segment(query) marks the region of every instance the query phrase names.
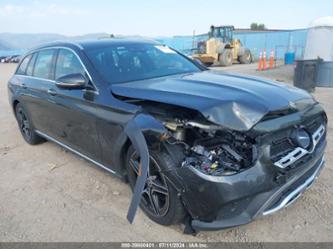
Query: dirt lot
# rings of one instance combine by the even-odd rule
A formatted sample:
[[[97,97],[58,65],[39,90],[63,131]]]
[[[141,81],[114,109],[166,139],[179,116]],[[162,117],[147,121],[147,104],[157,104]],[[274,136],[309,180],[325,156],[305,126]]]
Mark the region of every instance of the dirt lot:
[[[1,126],[0,135],[0,241],[242,241],[333,241],[333,159],[332,154],[333,142],[332,137],[328,135],[328,147],[326,153],[326,166],[322,172],[316,184],[301,197],[296,203],[274,215],[260,219],[248,225],[222,231],[212,232],[201,232],[195,237],[182,234],[181,226],[164,227],[151,222],[140,210],[136,218],[134,224],[130,225],[125,218],[131,195],[129,187],[112,175],[49,142],[36,146],[29,146],[22,140],[7,99],[7,81],[13,72],[16,65],[0,64],[0,122]],[[246,65],[227,68],[231,71],[267,77],[287,81],[292,79],[293,67],[282,67],[272,72],[255,72],[255,65]],[[315,96],[326,108],[329,118],[333,118],[333,89],[317,89]],[[332,134],[332,124],[329,124],[329,134]]]

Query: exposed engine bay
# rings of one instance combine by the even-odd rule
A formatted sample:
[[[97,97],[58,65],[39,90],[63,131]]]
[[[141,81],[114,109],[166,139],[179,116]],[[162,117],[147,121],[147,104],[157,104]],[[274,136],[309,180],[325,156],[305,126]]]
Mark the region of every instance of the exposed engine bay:
[[[184,150],[185,158],[181,166],[184,167],[193,167],[205,174],[214,176],[229,175],[238,173],[252,166],[257,157],[257,148],[253,139],[239,132],[229,130],[206,121],[201,115],[193,111],[180,108],[175,109],[171,106],[164,106],[160,109],[158,105],[148,105],[145,109],[161,120],[170,133],[166,142],[170,144],[179,144],[183,146]]]
[[[182,163],[182,167],[192,166],[206,174],[217,176],[234,174],[252,166],[257,156],[257,151],[256,147],[251,139],[239,134],[228,131],[216,130],[202,130],[201,128],[195,127],[196,123],[190,123],[186,122],[184,128],[178,128],[173,132],[174,136],[167,141],[170,143],[182,143],[184,146],[184,150],[186,157]],[[183,140],[176,140],[180,138],[186,138]]]

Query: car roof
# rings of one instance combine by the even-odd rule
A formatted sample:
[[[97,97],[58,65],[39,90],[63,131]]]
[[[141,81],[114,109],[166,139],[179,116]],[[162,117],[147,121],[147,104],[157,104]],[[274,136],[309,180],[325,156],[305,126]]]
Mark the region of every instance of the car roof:
[[[46,48],[59,47],[67,47],[72,48],[74,47],[82,50],[89,49],[105,47],[112,45],[116,45],[137,44],[160,44],[156,41],[147,39],[143,39],[113,38],[110,38],[106,39],[87,40],[71,41],[57,41],[41,45],[32,49],[33,50],[37,50]]]

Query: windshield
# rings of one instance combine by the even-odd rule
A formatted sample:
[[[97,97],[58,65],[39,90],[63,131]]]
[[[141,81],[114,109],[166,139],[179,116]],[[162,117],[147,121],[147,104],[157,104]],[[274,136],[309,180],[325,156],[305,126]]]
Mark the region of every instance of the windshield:
[[[131,81],[134,81],[171,75],[201,71],[202,70],[189,60],[168,47],[162,45],[148,44],[130,44],[118,45],[111,45],[107,47],[103,47],[91,49],[85,52],[97,70],[105,80],[111,83],[119,83]]]

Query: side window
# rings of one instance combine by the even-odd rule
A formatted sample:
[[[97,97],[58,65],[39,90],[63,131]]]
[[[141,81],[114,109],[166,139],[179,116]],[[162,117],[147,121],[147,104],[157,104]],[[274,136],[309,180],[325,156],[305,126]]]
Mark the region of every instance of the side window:
[[[27,67],[32,56],[31,54],[29,55],[27,55],[22,61],[16,72],[16,74],[23,75],[25,75]]]
[[[53,49],[46,49],[48,50],[43,50],[39,52],[36,61],[35,66],[33,72],[33,76],[46,79],[51,79],[50,75],[51,71],[52,61],[55,50]]]
[[[31,76],[32,76],[33,72],[34,65],[38,54],[36,53],[35,52],[32,56],[32,57],[27,67],[26,71],[26,75]]]
[[[72,52],[68,50],[64,49],[60,49],[58,55],[56,64],[55,75],[55,79],[57,79],[63,76],[70,74],[74,74],[79,73],[84,75],[85,71],[79,60],[76,55]]]

